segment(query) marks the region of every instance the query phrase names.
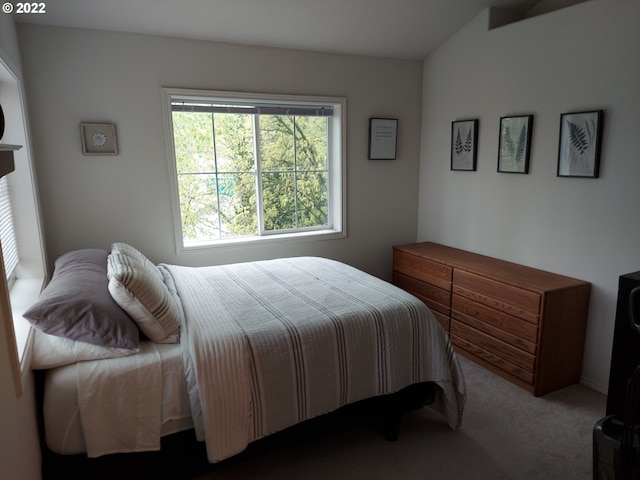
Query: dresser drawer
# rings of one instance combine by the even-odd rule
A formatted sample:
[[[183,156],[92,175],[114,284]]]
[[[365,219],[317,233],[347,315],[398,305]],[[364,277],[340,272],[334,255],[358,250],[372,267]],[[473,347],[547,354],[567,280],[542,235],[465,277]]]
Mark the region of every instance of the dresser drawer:
[[[393,267],[395,271],[402,273],[406,275],[426,282],[445,290],[451,290],[452,272],[453,268],[447,265],[433,261],[404,252],[398,250],[394,250],[393,255]]]
[[[451,294],[450,290],[446,290],[428,283],[406,275],[397,271],[393,271],[393,283],[397,286],[417,296],[426,298],[442,306],[445,310],[437,309],[448,315],[451,302]]]
[[[494,326],[477,318],[459,312],[453,309],[450,317],[490,336],[501,340],[530,354],[535,355],[537,351],[537,344],[526,340],[519,336],[514,335],[500,328]]]
[[[433,310],[431,310],[434,316],[447,333],[450,329],[450,317],[432,309]]]
[[[453,281],[456,286],[464,289],[464,294],[473,296],[474,300],[492,307],[514,315],[526,317],[528,313],[539,314],[541,306],[541,294],[510,285],[468,272],[456,269],[453,274]]]
[[[457,348],[468,353],[485,361],[488,362],[498,369],[497,374],[500,370],[514,376],[528,384],[533,385],[535,377],[533,373],[525,370],[473,344],[462,338],[453,335],[451,336],[452,344]]]
[[[474,318],[480,322],[487,324],[495,328],[512,334],[532,343],[537,343],[538,337],[538,324],[514,316],[499,310],[494,309],[455,292],[452,297],[452,310]]]
[[[474,328],[468,326],[453,318],[451,320],[451,335],[461,338],[472,344],[497,356],[516,366],[533,373],[535,369],[535,356],[521,350],[501,340],[492,337]]]

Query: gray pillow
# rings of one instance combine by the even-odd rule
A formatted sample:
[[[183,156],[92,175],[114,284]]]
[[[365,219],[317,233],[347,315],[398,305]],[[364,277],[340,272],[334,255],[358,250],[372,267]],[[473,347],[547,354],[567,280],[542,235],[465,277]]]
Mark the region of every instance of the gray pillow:
[[[56,259],[53,277],[41,294],[39,300],[22,315],[36,328],[48,334],[101,346],[135,349],[139,347],[139,331],[135,323],[118,305],[111,296],[108,289],[107,266],[108,251],[97,249],[85,249],[68,252]]]

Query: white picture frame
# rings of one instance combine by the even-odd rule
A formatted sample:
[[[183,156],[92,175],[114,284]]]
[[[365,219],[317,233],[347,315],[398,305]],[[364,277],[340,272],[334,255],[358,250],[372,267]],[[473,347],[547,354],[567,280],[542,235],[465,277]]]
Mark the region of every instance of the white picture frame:
[[[80,126],[82,145],[82,151],[83,155],[118,155],[118,150],[116,133],[114,124],[106,123],[81,123]]]

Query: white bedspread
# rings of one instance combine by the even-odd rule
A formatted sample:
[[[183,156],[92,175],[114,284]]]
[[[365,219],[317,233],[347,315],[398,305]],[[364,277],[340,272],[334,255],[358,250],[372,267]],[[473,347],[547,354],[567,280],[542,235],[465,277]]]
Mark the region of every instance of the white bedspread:
[[[413,383],[431,381],[439,385],[435,406],[454,429],[460,425],[465,398],[465,389],[462,374],[448,337],[425,305],[416,298],[388,283],[339,262],[313,257],[303,257],[211,267],[185,267],[168,265],[184,310],[185,322],[181,331],[190,401],[198,438],[206,441],[209,462],[217,462],[240,452],[252,441],[345,405],[368,397],[395,392]]]

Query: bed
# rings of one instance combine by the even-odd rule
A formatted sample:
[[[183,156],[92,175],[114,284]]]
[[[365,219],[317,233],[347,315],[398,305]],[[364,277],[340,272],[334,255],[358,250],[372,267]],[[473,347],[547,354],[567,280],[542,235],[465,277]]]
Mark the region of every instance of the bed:
[[[208,462],[215,463],[239,454],[251,443],[308,420],[369,399],[389,397],[417,385],[435,385],[432,406],[455,431],[461,424],[465,398],[464,378],[448,337],[424,303],[397,287],[340,262],[318,257],[297,257],[218,266],[192,267],[152,263],[136,248],[117,242],[110,251],[87,249],[70,252],[57,259],[53,276],[37,304],[24,314],[36,329],[32,368],[43,371],[43,420],[46,445],[55,453],[65,455],[85,454],[90,458],[119,453],[158,451],[163,437],[193,428],[197,440],[205,443]]]

